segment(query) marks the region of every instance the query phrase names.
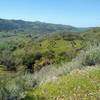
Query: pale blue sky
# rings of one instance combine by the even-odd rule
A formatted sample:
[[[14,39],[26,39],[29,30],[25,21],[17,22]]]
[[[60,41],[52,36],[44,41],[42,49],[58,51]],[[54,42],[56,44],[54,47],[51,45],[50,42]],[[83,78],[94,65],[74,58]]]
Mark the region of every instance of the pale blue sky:
[[[0,18],[13,19],[22,19],[30,21],[40,21],[44,22],[55,23],[71,25],[80,27],[93,26],[100,26],[100,0],[0,0]]]

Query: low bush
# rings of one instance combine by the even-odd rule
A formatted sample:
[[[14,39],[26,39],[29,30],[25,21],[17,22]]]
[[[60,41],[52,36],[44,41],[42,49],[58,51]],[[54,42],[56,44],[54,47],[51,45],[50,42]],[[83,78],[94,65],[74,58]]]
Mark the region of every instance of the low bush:
[[[78,57],[75,58],[78,58],[79,62],[83,65],[81,66],[93,66],[97,64],[100,64],[100,46],[90,46],[90,48],[85,51],[83,51],[80,53]]]
[[[0,60],[0,65],[4,65],[6,70],[15,71],[16,71],[16,66],[17,64],[15,58],[10,54],[2,54],[1,58],[2,57]]]

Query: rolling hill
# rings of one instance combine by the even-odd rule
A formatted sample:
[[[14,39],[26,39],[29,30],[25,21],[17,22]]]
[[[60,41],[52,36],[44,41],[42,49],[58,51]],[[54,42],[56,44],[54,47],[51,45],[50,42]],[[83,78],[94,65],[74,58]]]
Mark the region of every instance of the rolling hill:
[[[76,100],[80,99],[80,100],[85,98],[85,100],[99,100],[100,98],[99,93],[100,95],[100,38],[100,29],[99,27],[89,28],[79,28],[68,25],[54,24],[39,22],[40,21],[32,22],[20,20],[14,20],[0,19],[0,100],[56,100],[71,100],[75,99]]]
[[[34,34],[32,33],[36,34],[35,33],[41,34],[45,33],[60,32],[79,32],[87,30],[87,28],[79,28],[68,25],[55,24],[40,22],[38,21],[32,22],[20,20],[14,20],[0,19],[0,32],[3,32],[1,31],[6,32],[11,32],[17,34],[15,33],[21,32],[19,33],[23,33]]]

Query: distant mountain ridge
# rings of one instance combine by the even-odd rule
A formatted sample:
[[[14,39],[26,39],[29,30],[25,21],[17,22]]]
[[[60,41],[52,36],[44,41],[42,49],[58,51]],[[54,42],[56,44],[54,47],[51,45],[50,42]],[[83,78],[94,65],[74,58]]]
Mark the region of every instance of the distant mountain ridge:
[[[31,34],[35,33],[36,34],[42,34],[56,32],[79,32],[87,30],[87,28],[79,28],[68,25],[56,24],[46,23],[37,21],[33,22],[21,20],[12,20],[4,19],[0,19],[0,32],[4,31],[5,32],[12,32],[16,33],[21,32]]]

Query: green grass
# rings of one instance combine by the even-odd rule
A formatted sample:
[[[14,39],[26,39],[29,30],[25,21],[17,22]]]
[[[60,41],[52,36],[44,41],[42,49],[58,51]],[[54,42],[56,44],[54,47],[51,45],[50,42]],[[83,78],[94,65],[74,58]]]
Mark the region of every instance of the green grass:
[[[94,69],[88,68],[89,69],[81,70],[77,70],[72,72],[68,75],[60,77],[57,80],[44,84],[37,88],[32,90],[33,91],[28,92],[25,100],[99,100],[100,98],[99,93],[100,95],[100,68],[92,68]]]
[[[42,49],[46,49],[47,50],[49,48],[56,52],[56,53],[59,53],[64,51],[69,51],[76,48],[80,48],[82,45],[81,44],[82,41],[79,40],[75,40],[76,45],[73,47],[73,46],[72,44],[71,41],[67,41],[62,39],[62,38],[58,40],[55,40],[55,39],[51,40],[51,42],[49,40],[46,40],[41,43],[42,44],[42,47],[41,47]],[[54,44],[55,43],[55,44]],[[53,44],[54,44],[54,45]]]
[[[82,41],[77,39],[73,41],[76,43],[74,45],[72,41],[64,40],[61,36],[57,41],[56,38],[53,38],[45,39],[39,42],[40,41],[36,42],[36,43],[30,40],[29,42],[29,40],[23,41],[23,43],[21,42],[23,46],[24,47],[19,47],[13,52],[11,53],[15,56],[16,60],[18,58],[19,60],[23,58],[23,57],[25,58],[26,53],[27,55],[32,54],[34,55],[35,52],[39,52],[42,53],[42,54],[45,59],[49,59],[52,63],[53,61],[53,64],[59,64],[63,62],[68,62],[72,60],[72,58],[76,57],[76,56],[79,52],[78,50],[78,52],[75,50],[83,47]],[[53,51],[53,55],[54,57],[52,58],[47,57],[51,54],[52,56],[51,51]]]

